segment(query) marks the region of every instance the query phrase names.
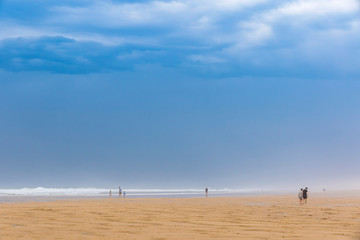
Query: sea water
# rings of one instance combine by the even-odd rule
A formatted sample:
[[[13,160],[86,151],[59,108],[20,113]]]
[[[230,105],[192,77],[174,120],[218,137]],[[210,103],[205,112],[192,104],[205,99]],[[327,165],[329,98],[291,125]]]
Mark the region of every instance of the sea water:
[[[68,199],[79,198],[105,198],[109,197],[110,189],[113,197],[118,197],[118,189],[92,188],[52,188],[38,187],[36,188],[3,189],[0,189],[0,202],[34,200]],[[127,189],[126,188],[122,190],[126,192],[126,197],[131,198],[143,198],[148,197],[157,198],[194,197],[200,197],[205,195],[205,189],[131,189],[133,188]],[[213,189],[209,188],[209,196],[234,195],[250,195],[262,193],[264,191],[260,189]]]

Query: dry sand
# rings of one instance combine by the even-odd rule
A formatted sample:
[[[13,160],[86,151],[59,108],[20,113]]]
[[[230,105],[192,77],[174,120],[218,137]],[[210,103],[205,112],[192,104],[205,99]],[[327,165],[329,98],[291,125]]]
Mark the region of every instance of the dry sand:
[[[130,199],[74,200],[39,202],[7,203],[0,204],[0,240],[6,240],[37,239],[41,240],[62,239],[70,240],[93,239],[141,240],[150,239],[156,240],[167,239],[222,239],[226,240],[235,239],[360,239],[360,197],[352,197],[340,198],[335,196],[327,197],[323,195],[311,196],[307,206],[299,206],[296,197],[281,195],[277,196],[233,197],[186,198],[182,199]]]

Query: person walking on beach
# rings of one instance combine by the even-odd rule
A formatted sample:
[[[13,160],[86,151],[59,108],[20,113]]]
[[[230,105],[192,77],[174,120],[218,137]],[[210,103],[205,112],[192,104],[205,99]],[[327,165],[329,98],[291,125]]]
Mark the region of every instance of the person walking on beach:
[[[122,190],[120,186],[119,187],[119,198],[122,194]]]
[[[109,193],[109,197],[112,198],[112,191],[110,189]]]
[[[301,187],[299,194],[298,192],[299,204],[302,205],[303,201],[303,190]]]
[[[306,186],[305,189],[304,188],[302,196],[303,198],[303,204],[306,204],[307,203],[308,193],[308,189]]]
[[[124,190],[123,192],[123,198],[127,197],[126,196],[126,192]]]
[[[206,186],[205,191],[206,197],[208,197],[208,188]]]

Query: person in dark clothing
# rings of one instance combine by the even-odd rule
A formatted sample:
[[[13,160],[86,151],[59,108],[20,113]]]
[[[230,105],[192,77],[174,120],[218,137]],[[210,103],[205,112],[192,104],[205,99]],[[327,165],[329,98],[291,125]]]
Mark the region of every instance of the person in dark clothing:
[[[308,189],[307,186],[304,190],[303,188],[303,197],[302,195],[303,199],[303,204],[306,204],[307,203],[308,193]]]

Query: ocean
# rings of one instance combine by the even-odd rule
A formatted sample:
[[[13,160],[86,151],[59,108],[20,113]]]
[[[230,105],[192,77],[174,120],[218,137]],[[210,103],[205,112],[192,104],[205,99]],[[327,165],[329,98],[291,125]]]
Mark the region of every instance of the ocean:
[[[86,198],[109,198],[111,189],[112,197],[119,197],[118,189],[92,188],[53,188],[37,187],[35,188],[3,189],[0,189],[0,202],[27,201],[57,200],[62,199],[72,199],[77,198],[81,199]],[[198,197],[205,196],[205,189],[126,189],[121,189],[126,192],[126,198],[175,198]],[[209,188],[209,196],[224,196],[251,195],[264,193],[264,191],[260,189],[213,189]]]

